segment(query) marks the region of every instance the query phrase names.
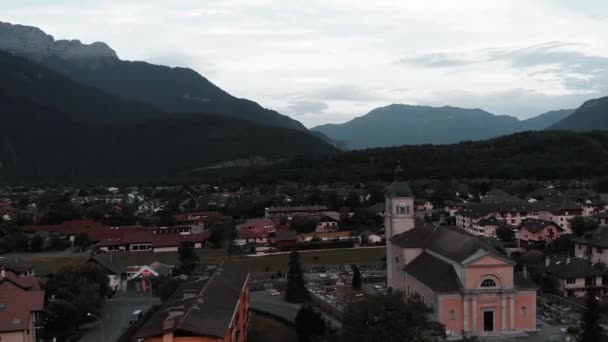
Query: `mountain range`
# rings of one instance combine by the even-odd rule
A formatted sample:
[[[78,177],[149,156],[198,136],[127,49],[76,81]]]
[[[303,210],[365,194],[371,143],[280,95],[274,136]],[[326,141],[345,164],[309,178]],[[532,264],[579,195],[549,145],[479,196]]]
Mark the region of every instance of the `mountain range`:
[[[418,106],[399,104],[394,104],[388,106],[375,109],[364,115],[342,124],[328,124],[315,127],[310,130],[322,133],[331,139],[338,142],[347,149],[358,149],[406,145],[431,144],[447,144],[470,140],[481,140],[522,131],[537,130],[543,130],[572,114],[573,110],[560,110],[548,112],[529,119],[523,120],[510,116],[493,114],[480,109],[468,109],[448,106],[440,107]]]

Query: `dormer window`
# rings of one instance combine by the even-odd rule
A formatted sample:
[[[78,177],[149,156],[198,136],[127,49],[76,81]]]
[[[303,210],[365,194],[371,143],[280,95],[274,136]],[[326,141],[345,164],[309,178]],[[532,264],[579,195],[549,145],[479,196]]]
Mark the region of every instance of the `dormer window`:
[[[483,288],[493,288],[497,287],[497,286],[496,282],[492,279],[486,279],[482,281],[480,287]]]

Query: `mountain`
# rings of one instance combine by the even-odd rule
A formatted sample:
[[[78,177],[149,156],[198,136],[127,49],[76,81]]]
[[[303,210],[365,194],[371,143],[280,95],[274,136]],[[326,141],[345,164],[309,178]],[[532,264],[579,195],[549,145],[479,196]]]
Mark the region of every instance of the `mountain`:
[[[521,132],[481,141],[470,141],[444,145],[414,145],[356,150],[320,157],[307,157],[278,163],[262,168],[240,169],[229,172],[201,174],[204,178],[216,180],[223,176],[225,182],[234,182],[245,178],[250,184],[274,183],[278,180],[298,182],[306,184],[320,184],[374,182],[381,180],[389,181],[393,179],[396,162],[400,160],[406,179],[417,180],[423,187],[434,182],[437,186],[436,191],[445,194],[450,179],[466,179],[470,181],[505,180],[510,183],[514,180],[523,180],[520,184],[525,186],[528,180],[545,180],[578,179],[604,177],[608,166],[608,131],[581,132],[544,130]],[[429,197],[434,194],[423,189]]]
[[[572,109],[565,109],[561,110],[556,110],[547,112],[528,119],[522,120],[521,122],[523,126],[522,131],[532,130],[535,131],[547,129],[547,128],[563,119],[572,114],[576,110]]]
[[[82,85],[66,77],[39,64],[26,59],[0,51],[0,74],[4,76],[0,81],[0,89],[5,96],[12,95],[48,108],[60,108],[63,113],[67,114],[76,121],[89,122],[124,122],[157,117],[161,115],[161,111],[152,106],[118,98],[92,87]]]
[[[301,123],[275,111],[264,108],[250,100],[237,98],[227,93],[193,70],[186,68],[173,68],[141,62],[124,61],[118,58],[117,54],[104,43],[83,44],[79,41],[56,40],[38,28],[4,23],[0,23],[0,49],[32,59],[80,83],[100,89],[109,94],[129,100],[153,106],[165,112],[217,113],[266,125],[297,129],[305,132],[306,128]]]
[[[441,107],[417,106],[397,104],[375,109],[364,115],[343,124],[330,124],[318,126],[310,129],[324,134],[334,141],[345,142],[347,149],[360,149],[374,147],[427,144],[447,144],[470,140],[481,140],[521,131],[543,129],[568,114],[566,110],[546,113],[538,117],[522,121],[514,117],[503,115],[495,115],[480,109],[467,109],[447,106]]]
[[[599,130],[608,130],[608,96],[596,99],[588,100],[571,114],[553,125],[548,129],[559,130],[586,131]]]
[[[137,179],[185,174],[202,167],[233,160],[261,158],[267,160],[277,160],[299,156],[325,155],[336,151],[333,147],[307,132],[295,129],[263,125],[250,121],[223,115],[203,113],[178,113],[146,112],[147,106],[114,97],[96,88],[81,85],[64,76],[30,60],[0,52],[0,71],[4,77],[0,81],[0,112],[3,120],[0,126],[0,175],[4,181],[43,181]],[[128,115],[136,114],[137,119],[123,120],[116,113]],[[116,115],[116,120],[102,120],[107,115]]]

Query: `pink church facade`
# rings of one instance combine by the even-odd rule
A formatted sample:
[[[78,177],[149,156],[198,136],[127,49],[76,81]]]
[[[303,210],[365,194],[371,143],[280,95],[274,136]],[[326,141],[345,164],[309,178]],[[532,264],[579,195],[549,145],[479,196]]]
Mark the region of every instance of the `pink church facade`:
[[[484,336],[517,336],[536,329],[536,286],[522,274],[515,273],[513,261],[487,245],[477,237],[456,227],[425,225],[416,224],[413,213],[413,197],[408,185],[397,177],[396,181],[387,189],[385,223],[387,235],[387,265],[389,286],[408,295],[418,295],[433,311],[434,317],[444,325],[448,336],[454,339],[469,335]]]

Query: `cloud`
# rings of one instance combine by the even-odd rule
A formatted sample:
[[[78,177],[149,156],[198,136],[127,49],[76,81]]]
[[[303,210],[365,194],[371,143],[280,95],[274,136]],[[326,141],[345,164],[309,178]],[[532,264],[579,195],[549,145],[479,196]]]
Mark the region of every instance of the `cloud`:
[[[426,54],[415,57],[399,59],[394,63],[399,64],[408,64],[421,67],[439,67],[439,68],[465,65],[475,63],[475,60],[467,59],[452,53],[438,52],[434,52],[432,53]]]
[[[322,113],[330,107],[324,102],[319,101],[301,100],[292,100],[284,109],[286,112],[297,116],[315,114],[317,115]]]

